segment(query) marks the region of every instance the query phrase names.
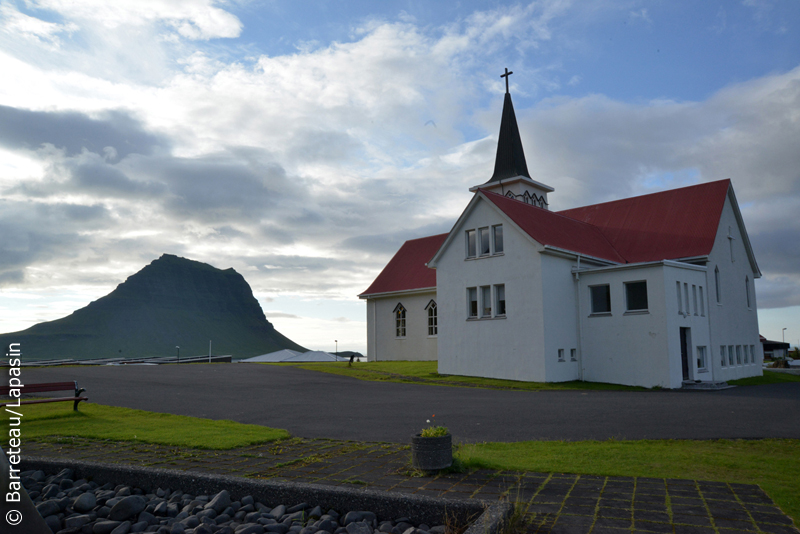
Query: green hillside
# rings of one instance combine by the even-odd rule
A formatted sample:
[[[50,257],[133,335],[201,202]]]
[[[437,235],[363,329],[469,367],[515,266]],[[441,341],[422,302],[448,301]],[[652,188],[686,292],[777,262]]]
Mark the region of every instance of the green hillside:
[[[129,278],[109,294],[61,319],[38,324],[23,331],[0,335],[0,344],[20,342],[24,360],[68,358],[83,359],[118,357],[174,356],[179,345],[181,356],[207,355],[209,339],[214,354],[231,354],[237,359],[288,348],[303,351],[307,350],[279,333],[267,319],[244,278],[232,268],[221,270],[200,262],[165,254]]]

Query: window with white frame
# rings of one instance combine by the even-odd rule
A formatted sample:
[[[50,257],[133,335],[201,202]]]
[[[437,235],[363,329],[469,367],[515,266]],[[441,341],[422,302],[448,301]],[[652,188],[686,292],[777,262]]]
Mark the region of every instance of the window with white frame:
[[[435,301],[431,300],[426,307],[428,323],[428,336],[434,336],[438,335],[438,325],[437,306]]]
[[[688,283],[684,283],[684,291],[686,306],[686,315],[691,315],[691,307],[689,299],[689,288]]]
[[[697,286],[693,284],[692,287],[692,295],[694,307],[694,314],[695,316],[699,315],[698,310],[698,309]]]
[[[492,317],[492,311],[491,286],[481,286],[481,317]]]
[[[468,318],[478,318],[478,302],[477,287],[471,287],[467,289],[468,313]]]
[[[720,362],[722,367],[726,367],[726,349],[725,345],[721,345],[720,348]]]
[[[715,278],[716,300],[719,305],[721,302],[721,293],[720,274],[718,266],[715,266],[715,272],[714,270]]]
[[[755,347],[754,345],[750,345],[750,349],[751,363],[755,363]]]
[[[494,247],[494,254],[499,254],[504,252],[503,229],[503,225],[496,225],[492,227]]]
[[[736,355],[737,365],[742,365],[742,356],[741,345],[737,345],[736,348]]]
[[[706,352],[707,346],[698,346],[696,351],[697,357],[697,366],[698,370],[706,370]]]
[[[624,283],[626,299],[627,312],[648,311],[648,306],[647,285],[646,281],[639,281],[635,282],[628,282]]]
[[[476,234],[475,230],[466,230],[466,258],[473,258],[477,256],[477,249]]]
[[[728,361],[730,366],[731,366],[735,365],[734,354],[734,346],[729,344],[728,349]]]
[[[396,335],[397,338],[402,338],[406,337],[406,310],[401,303],[399,303],[394,310],[395,319]]]
[[[589,286],[591,299],[591,314],[606,314],[611,312],[610,292],[610,288],[609,284],[602,284],[604,285]]]
[[[491,254],[489,227],[483,228],[478,228],[479,236],[479,256],[487,256]]]
[[[506,311],[505,288],[504,284],[497,284],[494,286],[495,296],[495,312],[496,316],[506,316]]]
[[[679,315],[683,315],[684,311],[682,305],[681,283],[682,282],[678,281],[676,282],[677,290],[677,299],[678,311]]]

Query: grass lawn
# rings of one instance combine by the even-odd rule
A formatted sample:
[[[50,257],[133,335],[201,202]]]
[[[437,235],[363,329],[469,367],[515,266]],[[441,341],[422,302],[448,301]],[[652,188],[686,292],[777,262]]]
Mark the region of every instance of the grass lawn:
[[[752,377],[728,381],[730,385],[744,386],[770,384],[790,382],[800,382],[800,375],[764,370],[762,377]]]
[[[72,402],[24,405],[19,408],[8,408],[22,414],[21,423],[23,440],[57,436],[77,436],[86,438],[122,441],[134,441],[157,444],[210,449],[228,449],[283,439],[290,437],[286,430],[238,423],[227,420],[214,420],[150,412],[125,408],[113,407],[90,403],[81,403],[78,412],[72,411]],[[2,431],[7,437],[9,421],[7,417],[3,417]],[[5,412],[6,416],[13,415]]]
[[[542,472],[555,472],[600,475],[695,479],[760,485],[796,523],[800,525],[800,440],[767,439],[763,440],[716,440],[700,441],[674,440],[553,442],[539,441],[468,444],[460,446],[457,456],[467,467]]]
[[[345,362],[274,363],[269,363],[265,365],[287,365],[305,369],[347,376],[364,380],[430,384],[435,385],[470,387],[478,387],[519,390],[573,390],[578,389],[632,391],[646,391],[646,388],[603,383],[583,382],[577,381],[557,383],[543,383],[438,374],[436,361],[389,361],[385,362],[358,362],[350,366]]]

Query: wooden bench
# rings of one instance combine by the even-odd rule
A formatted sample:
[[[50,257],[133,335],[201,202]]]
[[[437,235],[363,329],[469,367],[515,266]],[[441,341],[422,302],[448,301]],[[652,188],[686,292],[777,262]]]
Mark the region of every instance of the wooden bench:
[[[19,389],[25,394],[45,392],[70,390],[74,391],[74,396],[66,397],[49,398],[33,400],[19,400],[19,404],[30,404],[69,401],[74,401],[73,408],[77,412],[79,401],[88,401],[88,397],[80,395],[86,390],[78,387],[77,381],[70,382],[43,383],[35,384],[27,384],[15,389]],[[12,388],[9,386],[0,386],[0,396],[8,396]],[[17,405],[16,401],[7,401],[0,403],[0,407],[11,405]]]

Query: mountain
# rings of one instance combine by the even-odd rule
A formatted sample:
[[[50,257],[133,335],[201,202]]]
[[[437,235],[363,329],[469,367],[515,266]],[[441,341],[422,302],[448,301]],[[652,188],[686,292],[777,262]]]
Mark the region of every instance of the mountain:
[[[283,349],[306,350],[277,331],[267,319],[244,278],[232,268],[221,270],[207,264],[165,254],[130,277],[109,294],[61,319],[37,324],[23,331],[0,335],[0,346],[20,342],[23,360],[72,358],[83,359],[120,357],[174,356],[179,345],[181,356],[207,355],[209,339],[214,354],[232,355],[236,358],[249,357]]]

